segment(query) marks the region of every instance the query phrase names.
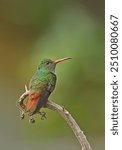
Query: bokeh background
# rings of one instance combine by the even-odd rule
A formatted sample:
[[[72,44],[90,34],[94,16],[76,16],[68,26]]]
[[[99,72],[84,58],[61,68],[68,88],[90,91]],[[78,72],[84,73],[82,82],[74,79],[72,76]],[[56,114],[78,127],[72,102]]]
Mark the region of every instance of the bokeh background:
[[[28,123],[28,118],[22,121],[20,121],[18,109],[16,107],[16,102],[21,94],[24,92],[24,85],[29,83],[30,79],[36,70],[39,61],[43,58],[50,58],[54,60],[60,58],[68,56],[73,59],[62,63],[57,66],[56,71],[58,76],[58,80],[55,91],[53,93],[50,98],[52,100],[59,104],[64,105],[71,113],[79,125],[86,135],[90,143],[94,150],[104,150],[104,0],[47,0],[0,0],[0,149],[3,150],[15,149],[22,150],[35,150],[39,149],[54,150],[80,150],[80,147],[71,130],[60,116],[56,113],[50,110],[45,109],[48,119],[42,121],[39,116],[36,116],[36,124],[32,125]]]

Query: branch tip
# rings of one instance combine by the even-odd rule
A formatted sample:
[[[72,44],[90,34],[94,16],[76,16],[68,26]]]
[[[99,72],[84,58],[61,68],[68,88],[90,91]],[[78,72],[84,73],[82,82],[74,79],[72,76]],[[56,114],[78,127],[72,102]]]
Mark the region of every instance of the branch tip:
[[[25,91],[28,92],[27,86],[25,84]]]

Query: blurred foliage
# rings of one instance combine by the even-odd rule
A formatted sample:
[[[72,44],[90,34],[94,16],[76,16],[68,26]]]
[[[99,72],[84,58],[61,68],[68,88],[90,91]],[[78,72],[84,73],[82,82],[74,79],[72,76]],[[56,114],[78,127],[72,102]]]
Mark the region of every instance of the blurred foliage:
[[[12,135],[13,139],[28,139],[32,140],[43,139],[58,137],[63,139],[65,136],[74,138],[69,128],[62,119],[55,113],[46,109],[42,109],[47,112],[48,119],[43,122],[37,114],[36,119],[36,124],[31,126],[28,122],[27,118],[21,122],[19,120],[19,114],[15,107],[15,102],[24,90],[24,84],[28,84],[30,79],[36,70],[39,61],[43,58],[50,58],[54,60],[68,56],[73,59],[57,65],[56,72],[58,79],[55,91],[52,94],[49,99],[63,105],[69,110],[85,133],[89,137],[91,141],[95,138],[104,136],[104,25],[99,16],[95,16],[93,11],[92,13],[87,7],[83,6],[81,1],[77,0],[58,1],[54,0],[50,1],[36,0],[35,1],[29,0],[17,0],[19,1],[11,0],[0,0],[0,48],[1,56],[0,60],[1,74],[1,86],[0,84],[1,94],[0,98],[5,100],[0,102],[2,123],[0,129],[2,135],[9,139],[8,135]],[[97,144],[92,144],[97,150]],[[10,130],[6,128],[10,125]],[[95,10],[96,6],[95,5],[93,10]],[[103,142],[101,148],[104,146]],[[6,108],[6,113],[4,109],[4,108]]]
[[[32,49],[32,54],[22,62],[21,67],[19,67],[19,74],[23,81],[23,74],[30,63],[30,69],[26,73],[25,80],[29,78],[32,74],[31,70],[33,70],[41,58],[50,58],[54,59],[61,58],[67,56],[72,57],[72,61],[71,59],[70,62],[65,62],[57,66],[58,80],[55,92],[52,94],[51,99],[64,105],[69,108],[79,122],[85,128],[90,132],[95,133],[103,132],[104,130],[103,125],[104,127],[104,100],[104,50],[103,52],[104,47],[103,42],[104,42],[103,33],[103,29],[99,28],[102,27],[89,16],[85,11],[80,9],[79,7],[72,9],[72,7],[67,7],[60,11],[56,13],[56,17],[53,18],[52,24],[48,30],[43,37],[39,38],[37,42]],[[56,123],[57,128],[62,125],[61,121],[55,121],[52,115],[51,119],[52,125],[54,124],[52,120]],[[53,133],[59,131],[52,127],[51,131],[54,130]],[[28,63],[26,63],[27,59],[30,60]],[[48,124],[51,128],[51,123]],[[50,128],[47,128],[49,131],[50,133]],[[100,124],[96,123],[97,120]]]

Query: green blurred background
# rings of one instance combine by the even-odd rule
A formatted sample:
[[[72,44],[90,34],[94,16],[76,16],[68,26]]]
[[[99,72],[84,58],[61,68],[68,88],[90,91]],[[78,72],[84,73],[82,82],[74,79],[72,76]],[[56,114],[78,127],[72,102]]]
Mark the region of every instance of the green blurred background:
[[[31,0],[0,0],[0,120],[0,149],[3,150],[15,149],[20,150],[34,150],[38,149],[53,150],[80,150],[80,147],[71,130],[60,116],[56,113],[50,110],[45,109],[48,119],[43,121],[39,116],[36,116],[36,124],[32,125],[28,123],[28,118],[22,121],[19,118],[19,112],[16,106],[16,102],[21,94],[24,92],[24,85],[29,83],[30,79],[36,70],[39,61],[43,58],[50,58],[54,60],[60,58],[68,56],[73,59],[59,64],[56,69],[56,72],[58,76],[58,80],[55,91],[53,93],[49,98],[57,103],[65,106],[69,110],[76,120],[79,125],[86,135],[94,150],[104,150],[104,1],[90,0]]]

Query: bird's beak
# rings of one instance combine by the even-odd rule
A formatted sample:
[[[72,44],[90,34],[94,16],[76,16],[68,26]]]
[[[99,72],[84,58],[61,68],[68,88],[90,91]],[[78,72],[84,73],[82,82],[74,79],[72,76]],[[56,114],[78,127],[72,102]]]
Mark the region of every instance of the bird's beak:
[[[64,58],[53,61],[53,64],[57,64],[61,62],[72,58],[68,57],[66,57]]]

